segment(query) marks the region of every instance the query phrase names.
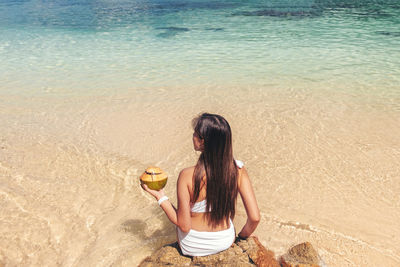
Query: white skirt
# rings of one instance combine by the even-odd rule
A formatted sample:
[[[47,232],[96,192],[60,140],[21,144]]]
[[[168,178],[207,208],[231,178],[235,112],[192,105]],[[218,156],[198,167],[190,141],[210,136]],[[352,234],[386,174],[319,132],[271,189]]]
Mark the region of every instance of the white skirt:
[[[235,230],[232,222],[230,219],[230,228],[221,231],[211,232],[191,230],[187,233],[181,231],[178,226],[177,231],[178,241],[183,254],[190,256],[204,256],[218,253],[229,248],[234,241],[235,237]]]

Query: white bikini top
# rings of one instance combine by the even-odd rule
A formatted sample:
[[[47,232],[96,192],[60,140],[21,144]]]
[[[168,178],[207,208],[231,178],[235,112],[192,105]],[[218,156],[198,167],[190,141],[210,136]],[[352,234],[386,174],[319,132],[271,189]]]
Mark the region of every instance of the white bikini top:
[[[206,212],[206,209],[207,203],[205,198],[204,200],[191,204],[191,212],[196,213],[202,213]],[[239,160],[235,160],[237,167],[241,169],[244,165],[244,163],[243,162]]]

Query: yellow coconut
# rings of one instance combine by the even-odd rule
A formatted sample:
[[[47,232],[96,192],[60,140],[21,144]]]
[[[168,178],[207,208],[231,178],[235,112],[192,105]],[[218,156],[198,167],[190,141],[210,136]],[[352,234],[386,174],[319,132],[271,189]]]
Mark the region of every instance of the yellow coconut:
[[[145,183],[150,189],[156,190],[158,191],[165,187],[168,178],[166,173],[163,171],[158,167],[148,167],[145,171],[140,177],[140,179],[141,183]]]

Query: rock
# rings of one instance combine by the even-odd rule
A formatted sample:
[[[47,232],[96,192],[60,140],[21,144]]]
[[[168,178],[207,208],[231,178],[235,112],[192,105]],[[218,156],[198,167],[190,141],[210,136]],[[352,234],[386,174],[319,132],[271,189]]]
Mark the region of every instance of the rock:
[[[164,246],[145,259],[140,263],[139,267],[154,267],[159,266],[164,267],[191,266],[210,266],[233,267],[248,267],[252,266],[267,267],[315,267],[326,266],[323,262],[316,251],[309,242],[299,244],[289,249],[287,253],[280,257],[280,264],[275,258],[274,253],[263,246],[256,237],[251,237],[246,240],[242,240],[235,243],[228,249],[217,254],[201,257],[190,257],[182,255],[179,246],[177,242]]]
[[[305,242],[297,245],[289,249],[288,253],[280,257],[280,262],[283,267],[319,267],[320,265],[319,255],[313,247],[309,242]]]
[[[239,242],[238,244],[242,249],[257,266],[264,267],[280,267],[280,265],[276,259],[275,258],[274,252],[271,251],[265,248],[259,241],[257,237],[251,237],[251,238]]]
[[[245,240],[235,243],[228,249],[219,253],[212,255],[200,257],[191,257],[183,256],[177,243],[170,244],[165,246],[153,253],[153,254],[142,261],[139,267],[145,267],[166,266],[170,267],[175,266],[211,266],[234,267],[263,266],[261,267],[276,267],[280,266],[278,262],[275,258],[273,252],[266,249],[259,241],[256,237],[251,237]]]
[[[140,267],[171,266],[190,266],[192,261],[190,257],[183,256],[180,252],[179,247],[177,243],[172,243],[164,246],[155,252],[150,256],[144,259],[139,265]]]
[[[242,267],[255,266],[250,261],[248,256],[238,245],[234,244],[230,248],[226,250],[219,253],[207,256],[199,257],[193,257],[192,264],[198,266],[225,266]]]

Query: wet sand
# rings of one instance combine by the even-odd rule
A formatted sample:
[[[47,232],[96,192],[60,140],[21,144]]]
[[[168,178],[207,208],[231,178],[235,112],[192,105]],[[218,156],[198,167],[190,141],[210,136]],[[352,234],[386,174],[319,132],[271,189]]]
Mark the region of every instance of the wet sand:
[[[138,177],[148,165],[158,165],[170,174],[166,191],[172,202],[176,203],[175,189],[178,172],[184,167],[195,164],[198,155],[192,148],[190,120],[197,114],[203,111],[218,113],[226,117],[232,126],[235,157],[245,162],[254,186],[263,219],[255,234],[264,244],[278,255],[283,254],[290,246],[308,240],[316,247],[328,266],[400,266],[400,166],[400,111],[398,98],[360,97],[360,94],[308,89],[270,88],[261,86],[248,88],[160,88],[149,92],[145,90],[124,94],[96,96],[2,96],[0,103],[0,210],[0,262],[10,266],[130,266],[135,265],[161,245],[175,240],[174,228],[153,199],[144,193],[139,186]],[[240,204],[234,224],[239,231],[245,221],[245,211]]]

